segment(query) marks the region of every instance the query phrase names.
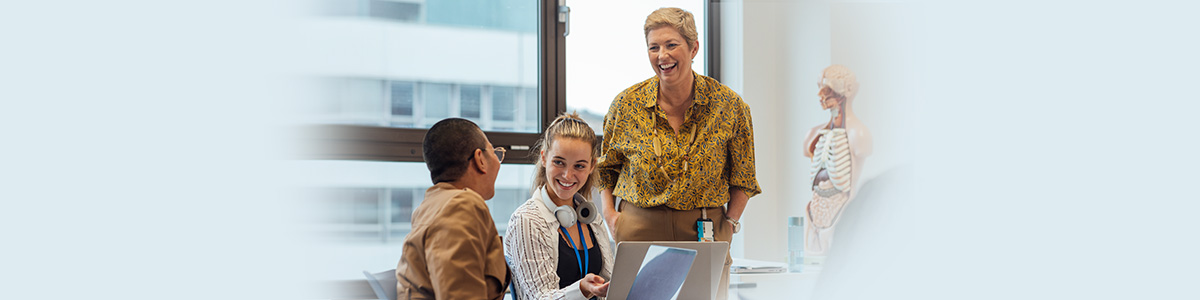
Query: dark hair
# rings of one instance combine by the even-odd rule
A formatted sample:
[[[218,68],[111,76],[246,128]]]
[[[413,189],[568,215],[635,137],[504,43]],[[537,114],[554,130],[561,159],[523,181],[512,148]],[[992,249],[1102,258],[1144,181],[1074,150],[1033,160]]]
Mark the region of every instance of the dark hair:
[[[431,179],[434,184],[458,180],[465,172],[471,157],[476,149],[487,151],[487,143],[481,135],[481,130],[474,122],[461,118],[448,118],[435,123],[426,133],[422,144],[423,152],[423,158],[430,173]]]

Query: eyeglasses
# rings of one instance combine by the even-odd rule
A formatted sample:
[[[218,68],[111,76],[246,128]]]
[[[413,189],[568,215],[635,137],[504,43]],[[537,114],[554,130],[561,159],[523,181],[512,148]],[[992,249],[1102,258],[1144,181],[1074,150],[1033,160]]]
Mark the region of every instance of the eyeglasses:
[[[495,147],[494,150],[495,155],[497,156],[499,161],[503,161],[505,156],[506,150],[504,147]]]

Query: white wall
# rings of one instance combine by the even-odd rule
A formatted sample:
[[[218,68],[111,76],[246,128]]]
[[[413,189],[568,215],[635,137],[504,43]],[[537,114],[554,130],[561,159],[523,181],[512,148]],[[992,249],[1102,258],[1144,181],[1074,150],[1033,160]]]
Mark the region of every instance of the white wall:
[[[815,81],[822,67],[834,62],[855,70],[862,87],[854,108],[875,136],[875,153],[866,162],[866,178],[904,165],[912,191],[900,200],[874,201],[860,216],[882,217],[858,224],[876,231],[835,242],[833,250],[850,249],[853,264],[833,269],[833,254],[821,275],[816,298],[857,299],[901,298],[952,299],[1172,298],[1182,294],[1200,261],[1196,257],[1196,194],[1188,189],[1200,164],[1195,121],[1200,45],[1195,42],[1195,7],[1181,2],[1078,3],[1071,1],[1004,2],[870,3],[859,1],[742,1],[724,2],[723,27],[723,52],[724,81],[744,96],[755,114],[759,178],[765,193],[753,199],[745,217],[747,231],[733,252],[754,259],[781,260],[785,239],[782,223],[786,215],[802,213],[802,195],[806,171],[796,150],[803,130],[821,122],[827,116],[815,106]],[[856,239],[856,247],[838,247]]]
[[[845,65],[855,72],[861,87],[853,107],[855,112],[871,130],[876,150],[867,160],[863,170],[865,179],[872,178],[885,171],[912,161],[913,153],[914,123],[917,112],[917,93],[919,85],[916,75],[921,64],[916,48],[920,38],[915,28],[919,22],[913,5],[896,3],[867,3],[856,1],[839,1],[831,5],[831,63]],[[804,106],[808,110],[818,109],[815,104]],[[811,94],[816,93],[814,85]]]
[[[816,83],[822,70],[831,64],[843,64],[854,70],[862,87],[853,109],[873,133],[875,144],[874,154],[865,161],[863,181],[909,161],[911,147],[906,136],[912,129],[911,111],[915,110],[917,89],[913,76],[908,76],[914,66],[913,33],[910,7],[900,4],[839,1],[792,1],[746,0],[722,2],[722,81],[738,92],[751,107],[754,120],[758,179],[764,193],[752,199],[744,216],[745,230],[734,243],[733,255],[760,260],[783,261],[786,253],[786,219],[790,216],[801,216],[810,197],[808,159],[802,155],[803,139],[809,129],[827,121],[830,115],[818,106]],[[755,246],[746,247],[747,241]]]

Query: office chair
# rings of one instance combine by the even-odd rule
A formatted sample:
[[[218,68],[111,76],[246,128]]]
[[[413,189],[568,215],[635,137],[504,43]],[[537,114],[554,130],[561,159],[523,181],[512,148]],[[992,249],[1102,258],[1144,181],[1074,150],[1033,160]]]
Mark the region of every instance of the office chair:
[[[515,280],[511,281],[510,280],[509,291],[510,296],[511,294],[511,299],[516,300],[520,300],[520,299],[516,290],[515,281]]]
[[[379,299],[388,300],[393,300],[397,299],[397,292],[396,288],[397,282],[395,269],[385,271],[373,274],[363,270],[363,274],[367,277],[368,282]]]
[[[379,299],[388,300],[394,300],[398,298],[396,287],[397,281],[394,268],[383,272],[373,274],[366,271],[362,271],[365,277]],[[517,294],[514,280],[510,282],[508,293],[511,293],[511,299],[518,300],[519,298]]]

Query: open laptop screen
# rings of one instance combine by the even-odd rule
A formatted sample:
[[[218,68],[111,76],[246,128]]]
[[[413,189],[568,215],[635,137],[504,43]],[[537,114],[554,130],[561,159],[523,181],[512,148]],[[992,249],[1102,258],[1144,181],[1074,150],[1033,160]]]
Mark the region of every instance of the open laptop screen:
[[[635,279],[645,260],[647,251],[651,245],[697,250],[696,255],[678,296],[679,299],[715,299],[726,290],[719,288],[722,272],[725,268],[729,242],[662,241],[625,241],[618,243],[613,271],[607,299],[612,300],[626,300]]]
[[[676,298],[690,270],[696,255],[697,250],[652,245],[648,249],[628,295],[627,300],[664,300]]]

